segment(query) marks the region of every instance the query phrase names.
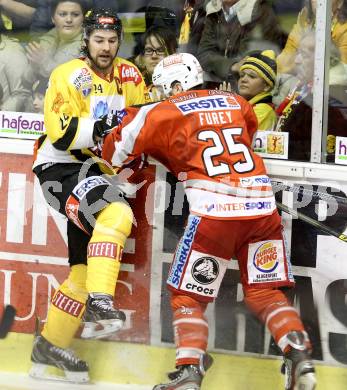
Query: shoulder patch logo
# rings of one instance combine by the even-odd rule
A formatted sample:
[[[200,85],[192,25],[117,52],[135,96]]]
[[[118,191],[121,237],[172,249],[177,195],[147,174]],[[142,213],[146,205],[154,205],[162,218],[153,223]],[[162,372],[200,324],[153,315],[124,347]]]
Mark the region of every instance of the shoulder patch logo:
[[[138,70],[133,66],[126,64],[121,64],[119,68],[120,77],[121,79],[121,83],[132,82],[136,85],[136,86],[140,84],[142,80],[142,77]]]
[[[51,109],[51,111],[55,112],[57,114],[59,113],[60,109],[63,106],[64,102],[64,98],[63,96],[59,91],[53,101]]]
[[[80,68],[73,72],[70,77],[70,82],[73,84],[77,91],[81,91],[84,97],[86,97],[91,93],[92,89],[92,76],[88,69],[86,68]]]

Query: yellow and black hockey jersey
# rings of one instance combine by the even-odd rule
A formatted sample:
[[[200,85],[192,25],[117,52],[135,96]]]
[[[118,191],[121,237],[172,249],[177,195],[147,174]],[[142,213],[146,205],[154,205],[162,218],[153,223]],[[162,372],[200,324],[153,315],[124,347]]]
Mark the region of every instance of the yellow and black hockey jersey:
[[[148,94],[141,74],[135,65],[124,59],[117,57],[114,61],[114,66],[110,78],[106,79],[92,70],[84,59],[74,59],[55,68],[51,75],[45,97],[44,120],[46,132],[36,143],[33,169],[43,164],[81,162],[95,155],[92,150],[94,143],[92,138],[94,123],[97,119],[111,112],[122,109],[128,106],[146,103],[148,99]]]

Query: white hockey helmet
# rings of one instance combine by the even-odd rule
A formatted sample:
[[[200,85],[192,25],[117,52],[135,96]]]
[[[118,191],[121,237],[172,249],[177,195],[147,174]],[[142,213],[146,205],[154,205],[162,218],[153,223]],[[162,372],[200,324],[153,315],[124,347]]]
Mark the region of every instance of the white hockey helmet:
[[[178,53],[166,57],[159,62],[154,69],[152,77],[153,85],[157,87],[159,86],[163,88],[163,91],[166,97],[170,96],[174,82],[180,82],[183,89],[185,91],[203,83],[203,70],[198,60],[192,54],[186,53]]]

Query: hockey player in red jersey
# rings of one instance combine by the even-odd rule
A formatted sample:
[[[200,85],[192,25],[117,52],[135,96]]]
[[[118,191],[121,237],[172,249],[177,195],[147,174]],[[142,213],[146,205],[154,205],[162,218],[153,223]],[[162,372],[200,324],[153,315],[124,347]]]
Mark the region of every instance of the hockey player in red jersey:
[[[184,233],[177,247],[167,281],[168,287],[172,294],[171,301],[176,348],[176,371],[169,375],[170,383],[156,385],[153,390],[172,390],[199,389],[206,370],[213,362],[206,352],[208,339],[208,323],[204,314],[207,304],[215,299],[228,264],[232,257],[238,260],[245,301],[249,308],[268,328],[283,354],[287,378],[286,389],[314,390],[316,381],[313,364],[310,355],[310,342],[299,315],[282,291],[282,287],[294,287],[294,280],[283,236],[280,217],[277,211],[271,185],[262,160],[251,148],[252,138],[257,128],[257,120],[252,108],[246,100],[236,94],[214,90],[200,90],[203,80],[201,67],[195,57],[189,54],[183,53],[167,57],[156,66],[153,76],[153,83],[169,98],[164,101],[137,108],[126,109],[122,124],[106,137],[103,149],[103,157],[115,167],[120,167],[144,153],[158,160],[183,183],[190,207],[190,213]]]

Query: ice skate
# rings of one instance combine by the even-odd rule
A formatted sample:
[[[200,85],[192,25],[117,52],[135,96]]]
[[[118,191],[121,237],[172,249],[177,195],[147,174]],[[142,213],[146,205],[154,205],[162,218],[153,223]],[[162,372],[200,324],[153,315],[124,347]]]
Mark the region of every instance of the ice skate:
[[[314,366],[309,352],[304,343],[304,335],[299,332],[292,332],[287,336],[293,339],[290,351],[284,355],[284,361],[281,372],[285,374],[285,390],[314,390],[316,387],[316,379]]]
[[[34,341],[34,344],[31,356],[32,366],[29,373],[30,376],[36,379],[52,380],[59,381],[77,383],[89,383],[88,367],[87,363],[79,358],[70,350],[60,348],[50,343],[43,336],[37,336]]]
[[[125,313],[122,311],[114,308],[112,296],[104,294],[96,294],[93,296],[89,296],[86,304],[86,308],[83,319],[85,324],[80,337],[87,339],[94,338],[100,338],[108,336],[116,332],[122,328],[126,319]]]
[[[171,382],[164,384],[159,384],[153,387],[153,390],[199,390],[204,376],[207,369],[211,366],[213,362],[213,358],[209,355],[205,354],[201,360],[200,365],[183,365],[178,367],[177,371],[167,374]]]

